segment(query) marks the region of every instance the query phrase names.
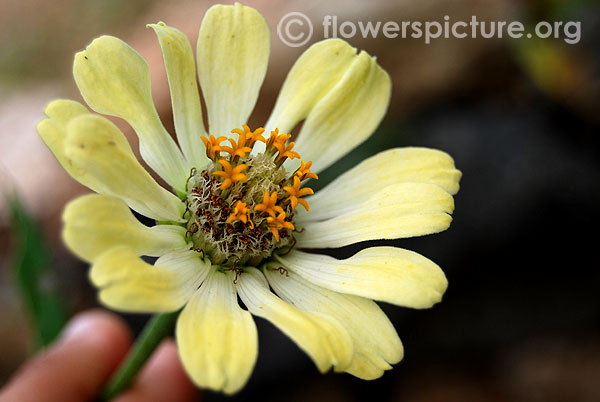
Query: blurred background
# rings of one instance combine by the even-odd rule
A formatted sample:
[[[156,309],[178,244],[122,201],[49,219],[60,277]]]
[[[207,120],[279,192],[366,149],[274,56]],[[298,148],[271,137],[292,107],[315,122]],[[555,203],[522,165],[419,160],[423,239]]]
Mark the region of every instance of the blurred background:
[[[265,15],[273,36],[269,70],[250,126],[263,125],[292,62],[313,42],[323,37],[321,22],[325,15],[337,15],[340,21],[442,21],[446,14],[453,20],[521,21],[529,28],[539,21],[581,21],[581,40],[569,45],[562,39],[435,39],[427,46],[423,39],[353,38],[347,41],[375,56],[392,77],[393,93],[388,115],[372,138],[322,175],[318,187],[367,156],[395,146],[425,146],[448,151],[463,174],[452,227],[439,235],[383,242],[417,251],[442,266],[450,285],[442,303],[429,310],[417,311],[382,304],[405,344],[405,359],[379,380],[366,382],[341,374],[320,375],[307,356],[273,326],[258,317],[259,358],[247,388],[232,398],[207,392],[204,400],[362,401],[478,401],[569,402],[600,401],[600,265],[597,258],[600,191],[600,3],[593,1],[564,1],[454,0],[441,3],[412,0],[331,1],[301,0],[273,2],[246,1]],[[4,383],[19,364],[44,343],[52,339],[68,316],[97,305],[95,292],[87,281],[87,266],[66,251],[60,240],[60,215],[65,202],[88,191],[66,175],[34,131],[35,124],[42,118],[44,105],[57,97],[81,100],[71,74],[73,55],[97,36],[108,33],[124,39],[146,58],[152,72],[154,98],[166,126],[172,130],[169,93],[162,58],[154,33],[144,25],[161,20],[184,31],[194,44],[203,14],[212,3],[200,0],[155,1],[81,0],[1,0],[0,5],[0,192],[0,384]],[[307,14],[316,28],[312,41],[300,48],[287,47],[275,35],[279,19],[292,10]],[[139,331],[149,316],[124,315],[135,331]],[[366,243],[327,253],[340,257],[351,256]],[[137,142],[128,125],[119,123],[133,143]]]

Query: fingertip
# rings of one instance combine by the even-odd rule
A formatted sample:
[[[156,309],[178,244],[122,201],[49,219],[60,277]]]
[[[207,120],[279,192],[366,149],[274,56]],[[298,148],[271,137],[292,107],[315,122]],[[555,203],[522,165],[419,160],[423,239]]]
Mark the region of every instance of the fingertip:
[[[100,310],[92,310],[78,314],[70,321],[58,340],[44,351],[25,363],[18,371],[0,396],[0,400],[27,402],[25,401],[49,402],[89,400],[95,396],[112,371],[114,371],[127,352],[132,338],[129,329],[122,319],[116,315]]]
[[[115,314],[99,309],[94,309],[80,313],[73,317],[64,330],[57,342],[59,344],[77,342],[85,342],[89,344],[93,344],[100,349],[106,349],[117,355],[122,356],[126,353],[132,341],[132,335],[130,329],[122,318]]]

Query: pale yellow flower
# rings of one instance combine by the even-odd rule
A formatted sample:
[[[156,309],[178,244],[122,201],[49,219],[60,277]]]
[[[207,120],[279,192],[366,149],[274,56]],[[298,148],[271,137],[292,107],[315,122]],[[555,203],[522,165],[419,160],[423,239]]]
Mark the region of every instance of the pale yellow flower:
[[[389,76],[372,57],[335,38],[316,43],[301,56],[288,75],[265,129],[274,133],[268,140],[245,126],[257,100],[268,62],[270,32],[262,16],[254,9],[239,5],[214,7],[206,13],[200,29],[195,60],[187,37],[164,23],[149,25],[156,32],[162,49],[169,83],[178,146],[162,125],[152,100],[148,66],[134,50],[117,38],[103,35],[74,57],[74,78],[87,104],[97,113],[120,117],[133,127],[139,138],[141,157],[173,190],[161,188],[136,159],[125,137],[113,123],[72,100],[51,101],[37,130],[63,167],[77,180],[97,193],[74,199],[64,210],[64,241],[75,254],[92,263],[90,278],[99,289],[101,303],[120,311],[154,313],[182,310],[176,326],[177,345],[185,369],[197,385],[233,394],[248,380],[257,356],[257,332],[251,313],[269,320],[304,349],[322,373],[330,369],[366,379],[377,378],[403,358],[403,347],[392,324],[373,300],[414,308],[427,308],[440,301],[448,282],[438,265],[414,252],[392,247],[370,247],[343,261],[300,249],[340,247],[363,241],[418,236],[443,231],[450,225],[460,175],[451,157],[440,151],[421,148],[398,148],[379,153],[352,168],[312,196],[300,190],[299,182],[317,174],[369,138],[387,110],[391,88]],[[229,156],[221,138],[235,128],[240,138]],[[206,104],[211,140],[204,128],[196,71]],[[158,222],[153,228],[143,225],[134,216],[129,208]],[[288,135],[299,122],[304,121],[292,153]],[[152,266],[140,256],[160,257]],[[306,210],[290,204],[306,201]],[[239,307],[238,295],[248,310]],[[281,148],[278,163],[275,148]]]

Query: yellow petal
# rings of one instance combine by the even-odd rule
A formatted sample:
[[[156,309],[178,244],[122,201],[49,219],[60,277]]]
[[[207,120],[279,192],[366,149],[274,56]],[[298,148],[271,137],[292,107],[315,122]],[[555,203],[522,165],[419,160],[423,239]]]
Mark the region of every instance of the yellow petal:
[[[246,124],[256,102],[267,68],[270,44],[270,35],[268,27],[262,15],[254,9],[237,3],[233,6],[215,5],[208,10],[202,22],[197,43],[197,58],[198,74],[209,117],[209,132],[216,135],[228,135],[231,129]]]
[[[73,69],[75,80],[83,97],[90,107],[97,112],[123,118],[135,129],[140,141],[140,153],[149,166],[169,184],[179,191],[184,193],[186,181],[189,176],[190,168],[173,140],[160,121],[152,99],[149,70],[147,64],[139,54],[124,42],[112,36],[103,36],[96,39],[83,51],[76,54]]]
[[[303,350],[309,355],[321,372],[325,372],[332,366],[342,370],[348,367],[353,356],[353,345],[350,336],[337,320],[329,316],[303,311],[285,302],[269,291],[268,283],[258,269],[247,267],[239,279],[237,288],[241,299],[252,314],[265,318],[276,326],[296,343]]]
[[[98,185],[92,180],[85,181],[84,173],[75,167],[66,157],[64,153],[64,144],[66,137],[66,129],[69,122],[76,117],[83,115],[91,114],[86,107],[75,101],[61,99],[50,102],[46,108],[45,113],[48,117],[39,122],[36,128],[40,136],[62,166],[68,173],[82,184],[97,191]]]
[[[296,150],[306,160],[311,160],[313,164],[313,172],[318,173],[335,162],[369,137],[378,126],[388,107],[391,91],[391,81],[389,76],[377,63],[375,59],[363,51],[354,60],[339,82],[316,104],[307,117],[298,135]]]
[[[157,24],[147,25],[154,30],[157,35],[162,51],[170,89],[174,123],[179,144],[187,160],[198,169],[203,168],[208,162],[200,136],[206,135],[204,128],[200,99],[196,77],[196,70],[193,53],[187,37],[183,33],[176,29],[168,26],[161,21]]]
[[[63,238],[67,246],[77,255],[84,260],[92,262],[102,253],[114,247],[121,245],[129,247],[138,255],[159,256],[178,249],[188,248],[185,237],[186,229],[180,226],[172,225],[158,225],[151,227],[147,227],[137,220],[123,201],[113,197],[95,194],[88,194],[69,202],[63,212]]]
[[[323,221],[303,221],[306,215],[297,218],[297,227],[302,227],[306,229],[296,234],[298,248],[316,248],[339,247],[367,240],[405,238],[440,232],[448,228],[452,219],[450,215],[454,208],[453,197],[440,187],[436,185],[419,183],[404,183],[390,186],[375,193],[366,201],[356,205],[346,213]]]
[[[126,201],[129,206],[142,214],[157,220],[180,221],[185,208],[182,202],[174,195],[158,185],[139,163],[135,157],[125,138],[116,126],[106,119],[100,116],[88,114],[77,117],[70,122],[67,128],[67,137],[64,144],[64,154],[82,175],[82,183],[91,182],[95,183],[94,190],[104,194],[116,196]]]
[[[274,255],[284,266],[310,282],[331,290],[355,295],[408,307],[417,308],[428,308],[440,301],[447,287],[447,280],[439,266],[423,256],[411,251],[393,247],[372,247],[363,250],[349,258],[342,260],[338,260],[330,256],[308,253],[295,250],[284,256]]]
[[[126,247],[116,247],[104,253],[97,258],[90,271],[90,278],[93,284],[100,288],[99,298],[102,303],[114,309],[127,312],[142,312],[149,313],[175,311],[182,307],[191,297],[210,270],[210,262],[205,262],[200,258],[200,254],[194,251],[187,251],[168,254],[161,257],[157,260],[154,266],[147,263],[138,257],[136,252]]]
[[[216,271],[208,276],[206,280],[183,310],[177,321],[176,335],[179,352],[184,368],[194,382],[200,387],[232,394],[242,388],[247,381],[255,364],[257,355],[257,333],[255,324],[250,313],[239,307],[233,281],[235,277]]]
[[[137,162],[134,157],[125,138],[113,124],[99,116],[94,116],[82,105],[74,101],[66,100],[55,100],[48,105],[45,112],[48,117],[40,122],[37,127],[38,132],[60,163],[73,178],[98,193],[120,197],[126,201],[130,207],[147,216],[157,219],[179,220],[184,209],[181,203],[177,198],[160,187],[150,178],[151,184],[145,189],[146,193],[133,196],[127,184],[124,191],[113,183],[112,179],[107,180],[101,174],[100,176],[90,173],[88,166],[78,164],[71,158],[67,157],[66,150],[68,142],[68,135],[67,128],[71,122],[81,117],[89,120],[87,125],[83,124],[79,134],[83,137],[89,136],[93,138],[97,133],[97,129],[105,133],[107,141],[112,141],[116,148],[121,149],[136,167],[130,172],[118,172],[118,178],[122,181],[127,178],[129,173],[143,171],[144,180],[148,180],[149,176]],[[153,201],[146,205],[146,201],[140,199],[149,195],[161,199],[159,203]],[[167,206],[161,206],[161,202]]]
[[[346,328],[354,343],[354,355],[350,365],[345,371],[364,379],[374,379],[379,377],[394,364],[400,361],[403,356],[403,348],[400,340],[391,322],[376,304],[371,300],[356,296],[342,294],[325,289],[310,283],[290,271],[288,275],[282,275],[276,271],[265,269],[264,273],[275,292],[284,300],[303,310],[324,314],[334,317]]]
[[[302,120],[306,118],[315,106],[340,80],[357,57],[356,49],[352,47],[345,41],[338,39],[329,39],[314,44],[302,54],[288,74],[277,100],[271,116],[266,126],[269,131],[279,127],[281,133],[288,133]]]
[[[406,147],[408,148],[396,148],[381,152],[363,161],[337,178],[313,196],[305,198],[311,207],[310,213],[299,212],[304,220],[322,220],[349,212],[355,205],[366,201],[371,195],[388,186],[400,183],[426,183],[438,185],[452,195],[458,192],[461,172],[455,168],[453,159],[446,153],[434,149]]]

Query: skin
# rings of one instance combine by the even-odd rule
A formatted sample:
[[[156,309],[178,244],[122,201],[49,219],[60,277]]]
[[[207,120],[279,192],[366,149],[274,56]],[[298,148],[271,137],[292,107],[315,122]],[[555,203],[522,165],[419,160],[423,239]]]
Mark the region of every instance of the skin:
[[[132,336],[126,324],[116,315],[101,310],[92,310],[81,314],[73,318],[61,336],[55,343],[26,362],[22,366],[0,393],[0,402],[18,401],[23,402],[62,402],[66,401],[79,402],[93,401],[127,353],[132,343]],[[116,402],[131,402],[154,401],[185,402],[198,400],[198,391],[185,374],[179,360],[175,344],[172,340],[165,340],[157,349],[130,388],[112,400]]]

